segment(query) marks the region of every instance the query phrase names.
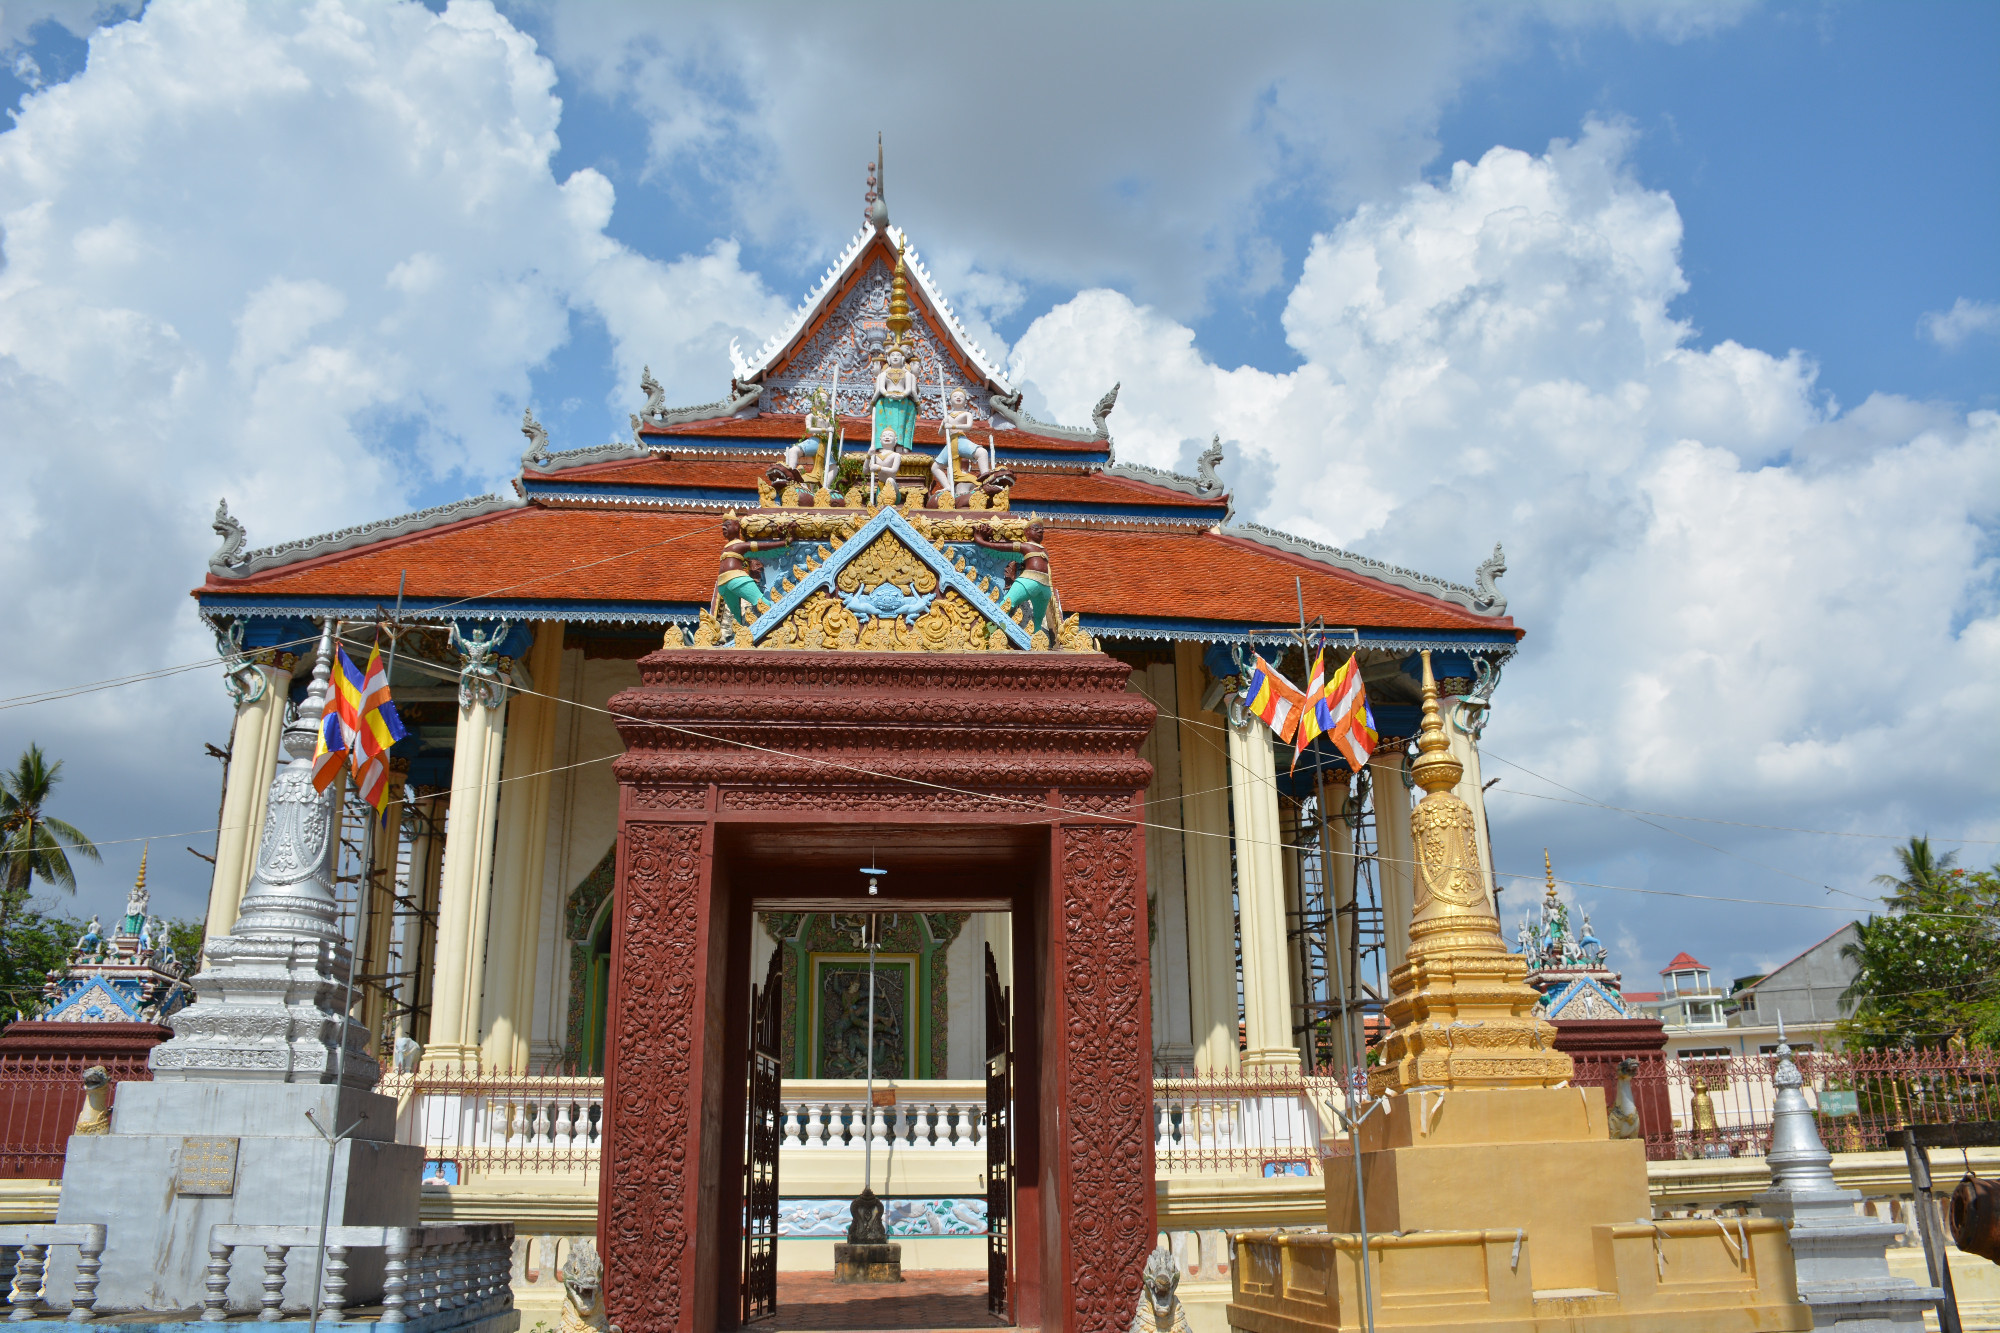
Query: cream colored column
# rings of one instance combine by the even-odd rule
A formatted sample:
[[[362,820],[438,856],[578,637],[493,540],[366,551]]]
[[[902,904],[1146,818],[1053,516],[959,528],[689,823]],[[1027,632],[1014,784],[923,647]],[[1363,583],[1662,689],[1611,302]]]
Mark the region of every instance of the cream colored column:
[[[1409,943],[1409,930],[1414,909],[1414,851],[1411,833],[1410,794],[1403,781],[1406,754],[1402,743],[1394,743],[1377,752],[1369,762],[1376,827],[1377,882],[1383,910],[1385,937],[1385,978],[1406,960]]]
[[[1178,704],[1187,908],[1190,1027],[1196,1070],[1213,1074],[1235,1073],[1239,1067],[1237,998],[1229,825],[1229,768],[1222,716],[1199,707],[1208,683],[1200,644],[1177,643],[1175,681]]]
[[[1245,1070],[1297,1070],[1302,1062],[1291,1032],[1291,961],[1286,944],[1286,881],[1273,748],[1270,733],[1256,718],[1246,718],[1244,725],[1227,728],[1236,870],[1237,908],[1241,938],[1245,1048],[1241,1061]]]
[[[1450,754],[1462,764],[1462,777],[1452,792],[1469,807],[1474,818],[1478,849],[1486,872],[1487,910],[1497,915],[1494,869],[1478,747],[1475,737],[1461,730],[1460,722],[1468,718],[1478,719],[1484,710],[1466,708],[1463,698],[1451,698],[1445,702],[1443,710],[1445,731],[1450,743]]]
[[[486,954],[493,842],[498,808],[503,729],[507,710],[506,687],[487,667],[483,670],[463,670],[439,900],[438,959],[433,983],[430,1040],[423,1054],[424,1067],[454,1066],[477,1071],[480,1058],[478,1025]]]
[[[230,933],[253,871],[267,806],[268,791],[277,766],[291,672],[275,666],[251,664],[230,677],[230,692],[238,699],[206,924],[206,939],[216,939]]]
[[[1181,829],[1181,777],[1177,693],[1174,666],[1156,662],[1134,672],[1128,687],[1149,697],[1161,713],[1140,754],[1154,766],[1154,778],[1146,794],[1146,841],[1151,937],[1153,1030],[1155,1067],[1164,1074],[1185,1073],[1193,1065],[1194,1051],[1190,1036],[1187,909],[1183,836]]]
[[[545,866],[558,702],[549,696],[558,692],[564,631],[561,621],[539,624],[528,656],[529,692],[517,692],[511,703],[494,860],[488,970],[482,1005],[482,1065],[496,1072],[527,1073],[530,1054],[538,928]]]

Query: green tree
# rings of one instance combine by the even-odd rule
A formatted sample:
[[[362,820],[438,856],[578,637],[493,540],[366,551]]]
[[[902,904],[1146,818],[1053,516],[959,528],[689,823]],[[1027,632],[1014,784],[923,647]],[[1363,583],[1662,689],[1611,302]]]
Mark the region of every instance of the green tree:
[[[43,987],[49,972],[63,969],[82,934],[83,923],[67,915],[44,913],[27,906],[17,913],[10,926],[5,950],[0,952],[0,1024],[12,1020],[16,1012],[32,1019],[40,1005]]]
[[[7,951],[9,922],[25,910],[36,879],[73,895],[76,885],[68,855],[73,853],[94,862],[102,859],[89,838],[72,825],[43,811],[61,775],[62,761],[49,763],[38,745],[31,743],[11,772],[0,771],[0,863],[4,863],[4,878],[0,878],[0,954]]]
[[[1850,1046],[1877,1049],[1892,1047],[1942,1048],[1956,1041],[1985,1048],[2000,1045],[2000,866],[1976,873],[1954,866],[1955,853],[1934,854],[1925,838],[1914,838],[1896,853],[1904,874],[1879,876],[1877,882],[1892,891],[1887,899],[1888,914],[1857,923],[1857,940],[1843,946],[1842,955],[1856,966],[1856,977],[1841,998],[1848,1014],[1839,1027],[1842,1040]]]

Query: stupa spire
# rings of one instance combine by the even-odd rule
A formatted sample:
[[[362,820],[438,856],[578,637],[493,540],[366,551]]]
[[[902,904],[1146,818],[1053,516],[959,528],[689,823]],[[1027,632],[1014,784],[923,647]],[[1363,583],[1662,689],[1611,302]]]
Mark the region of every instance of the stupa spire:
[[[1453,791],[1463,772],[1444,732],[1430,653],[1422,653],[1423,719],[1412,773],[1426,793],[1410,816],[1416,893],[1408,959],[1391,977],[1392,996],[1385,1013],[1395,1027],[1383,1044],[1380,1063],[1368,1073],[1371,1094],[1417,1087],[1547,1087],[1573,1076],[1572,1060],[1551,1047],[1554,1027],[1536,1015],[1540,994],[1525,982],[1527,961],[1508,952],[1487,897],[1472,809]]]
[[[891,336],[891,346],[902,346],[912,323],[908,295],[905,252],[906,242],[898,242],[896,262],[893,272],[888,315],[885,322]]]

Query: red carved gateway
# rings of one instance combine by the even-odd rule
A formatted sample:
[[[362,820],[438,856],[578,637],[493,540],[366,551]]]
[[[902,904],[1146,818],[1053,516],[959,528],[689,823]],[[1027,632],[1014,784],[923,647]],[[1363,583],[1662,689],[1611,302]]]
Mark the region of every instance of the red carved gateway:
[[[666,650],[641,659],[642,685],[611,700],[627,750],[616,766],[623,793],[600,1230],[611,1264],[607,1297],[611,1319],[629,1333],[731,1328],[741,1250],[740,1215],[751,914],[768,901],[866,901],[859,865],[888,867],[878,905],[964,903],[1002,906],[1014,914],[1017,1188],[1012,1311],[1017,1324],[1076,1330],[1123,1329],[1136,1302],[1138,1272],[1155,1239],[1146,894],[1140,798],[1152,771],[1136,753],[1154,723],[1155,706],[1125,688],[1129,666],[1096,653],[891,654]]]

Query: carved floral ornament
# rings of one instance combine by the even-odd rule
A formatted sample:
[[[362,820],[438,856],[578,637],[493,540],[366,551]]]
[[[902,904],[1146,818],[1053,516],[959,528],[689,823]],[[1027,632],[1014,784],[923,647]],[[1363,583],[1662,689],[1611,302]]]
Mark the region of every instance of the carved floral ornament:
[[[788,515],[750,514],[740,520],[743,537],[752,543],[790,538],[797,563],[769,590],[775,602],[746,624],[721,600],[701,613],[692,639],[676,643],[680,630],[669,630],[665,646],[954,653],[1022,650],[1094,653],[1102,650],[1075,614],[1055,620],[1053,644],[1047,627],[1030,622],[1023,606],[1005,607],[1006,588],[958,549],[982,529],[1001,542],[1023,542],[1032,519],[988,520],[902,511],[884,505],[871,513],[821,512]]]

